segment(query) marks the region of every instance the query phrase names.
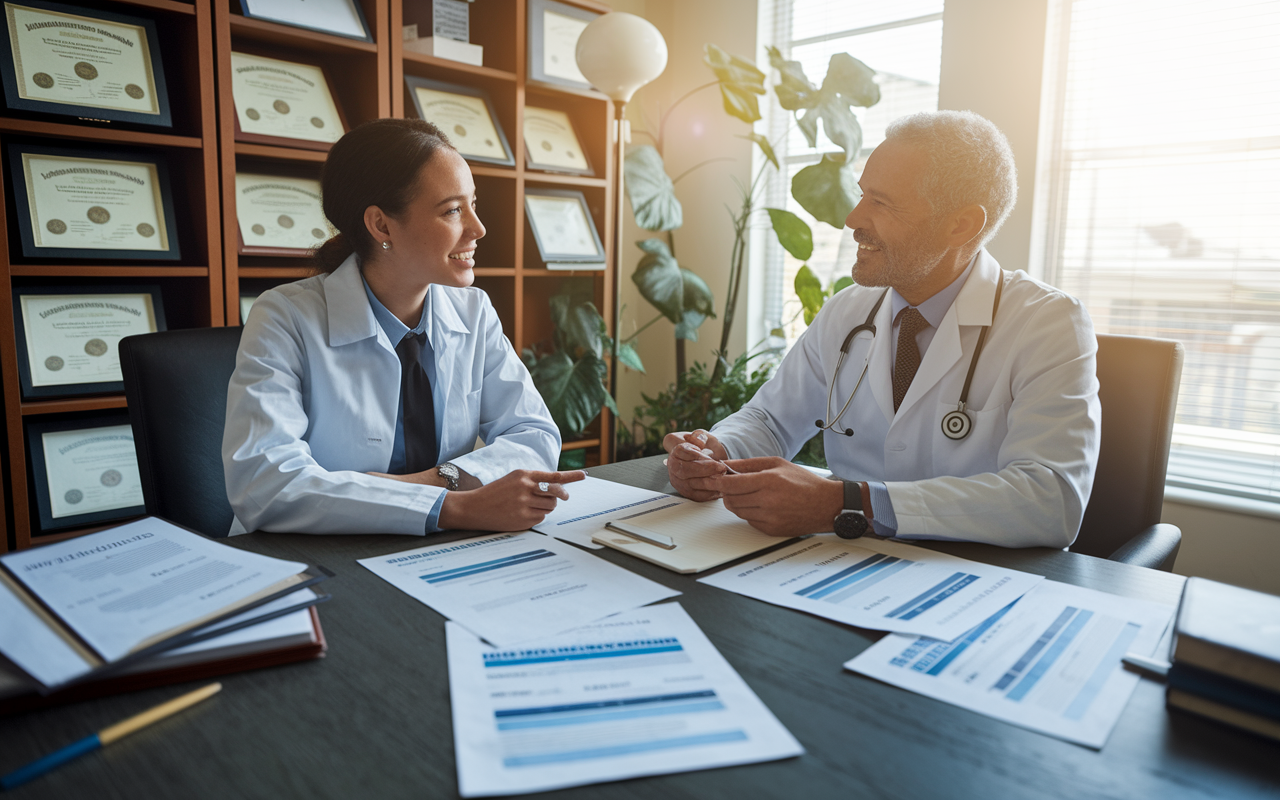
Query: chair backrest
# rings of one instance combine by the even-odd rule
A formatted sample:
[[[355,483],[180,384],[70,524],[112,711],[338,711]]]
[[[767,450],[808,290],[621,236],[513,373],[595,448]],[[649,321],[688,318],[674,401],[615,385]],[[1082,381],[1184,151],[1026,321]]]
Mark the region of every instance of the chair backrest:
[[[1096,477],[1079,535],[1070,550],[1106,558],[1137,534],[1160,521],[1173,425],[1184,355],[1183,344],[1172,340],[1118,335],[1098,335],[1097,371],[1102,412],[1101,445]]]
[[[122,338],[119,348],[127,402],[134,435],[146,511],[210,536],[225,537],[234,517],[227,498],[221,453],[228,383],[233,373],[242,327],[217,327],[159,332]]]

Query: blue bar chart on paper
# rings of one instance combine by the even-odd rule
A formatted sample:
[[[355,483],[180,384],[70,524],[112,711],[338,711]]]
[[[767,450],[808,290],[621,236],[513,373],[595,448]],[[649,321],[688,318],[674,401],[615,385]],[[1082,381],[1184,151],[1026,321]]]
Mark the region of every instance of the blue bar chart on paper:
[[[534,647],[492,649],[451,623],[447,631],[460,788],[464,796],[511,793],[788,757],[802,752],[800,746],[759,701],[678,605],[669,604],[616,616]]]
[[[1150,656],[1172,617],[1173,607],[1120,597],[1047,580],[1023,598],[1004,607],[954,641],[897,635],[887,637],[844,665],[851,670],[1032,729],[1092,747],[1101,747],[1140,678],[1122,668],[1121,659],[1129,652]]]
[[[856,544],[828,536],[816,536],[699,580],[717,587],[864,628],[922,635],[949,641],[961,635],[1000,608],[1014,601],[1043,579],[1038,576],[966,560],[896,542],[859,540]]]

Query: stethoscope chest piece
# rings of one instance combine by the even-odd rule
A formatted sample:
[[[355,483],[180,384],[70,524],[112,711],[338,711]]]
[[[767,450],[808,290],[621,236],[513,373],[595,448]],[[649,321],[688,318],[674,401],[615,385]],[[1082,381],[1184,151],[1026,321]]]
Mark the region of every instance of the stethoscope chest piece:
[[[971,431],[972,423],[967,413],[962,410],[948,412],[942,419],[941,428],[944,435],[951,440],[960,440],[966,438]]]

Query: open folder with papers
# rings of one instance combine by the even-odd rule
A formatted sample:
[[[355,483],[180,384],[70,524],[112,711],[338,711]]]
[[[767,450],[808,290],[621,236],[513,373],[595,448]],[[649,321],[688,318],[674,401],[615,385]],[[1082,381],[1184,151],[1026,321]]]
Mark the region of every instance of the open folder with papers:
[[[35,681],[43,694],[81,680],[121,670],[150,656],[304,608],[324,598],[310,591],[298,596],[295,602],[262,607],[321,582],[331,575],[323,568],[272,558],[230,547],[150,516],[116,528],[0,557],[0,654]]]
[[[605,532],[592,536],[595,542],[617,549],[679,573],[697,573],[787,542],[790,538],[771,536],[757,531],[726,508],[720,499],[703,503],[685,503],[639,515],[619,516]]]

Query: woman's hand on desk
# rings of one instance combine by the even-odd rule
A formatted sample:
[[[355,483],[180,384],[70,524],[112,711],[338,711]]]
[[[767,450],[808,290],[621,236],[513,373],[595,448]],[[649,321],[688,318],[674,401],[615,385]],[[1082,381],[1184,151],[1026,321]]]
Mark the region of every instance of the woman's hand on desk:
[[[448,529],[499,531],[523,531],[540,522],[556,507],[557,499],[568,500],[569,495],[562,485],[582,480],[587,476],[581,471],[552,472],[523,470],[516,470],[500,479],[474,489],[447,492],[439,517],[440,528]],[[548,484],[545,492],[539,489],[541,483]]]
[[[710,482],[727,471],[723,461],[729,457],[723,445],[709,432],[700,429],[694,431],[669,433],[663,440],[664,449],[670,454],[666,462],[670,483],[682,496],[700,502],[717,499],[720,495]]]

